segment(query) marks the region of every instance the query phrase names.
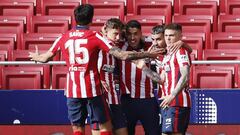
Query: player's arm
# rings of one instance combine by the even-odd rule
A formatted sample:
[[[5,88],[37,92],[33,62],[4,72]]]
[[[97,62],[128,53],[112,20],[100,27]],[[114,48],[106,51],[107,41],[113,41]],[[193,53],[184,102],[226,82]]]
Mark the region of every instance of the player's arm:
[[[142,52],[126,51],[124,51],[117,47],[113,46],[110,50],[109,53],[115,57],[122,60],[134,60],[144,58],[156,58],[160,53],[160,51],[156,49],[155,51],[150,52],[146,51]]]
[[[31,60],[39,62],[46,62],[54,55],[51,51],[47,51],[47,52],[40,54],[37,52],[29,52],[29,56],[31,59]]]
[[[165,97],[162,97],[163,100],[161,104],[159,105],[164,108],[168,106],[172,100],[176,97],[187,84],[189,79],[190,67],[189,65],[185,65],[181,67],[180,66],[180,70],[181,76],[175,88],[171,93],[171,94]]]
[[[155,82],[160,83],[158,84],[163,84],[164,80],[165,82],[165,78],[164,76],[159,74],[156,72],[152,70],[148,67],[147,66],[145,63],[146,62],[142,59],[138,60],[133,61],[134,65],[135,63],[137,67],[141,69],[142,69],[143,73],[144,71],[148,77]]]
[[[180,66],[180,70],[181,76],[174,90],[171,94],[175,97],[179,94],[179,93],[187,84],[189,80],[190,69],[189,65],[185,65],[181,67]]]

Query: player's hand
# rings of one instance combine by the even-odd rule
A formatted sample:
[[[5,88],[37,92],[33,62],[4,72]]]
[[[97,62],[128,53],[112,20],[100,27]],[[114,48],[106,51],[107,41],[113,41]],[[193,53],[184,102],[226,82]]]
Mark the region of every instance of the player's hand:
[[[164,96],[159,99],[162,100],[163,100],[160,105],[160,107],[162,107],[164,109],[168,107],[169,107],[169,105],[175,97],[172,95],[167,95],[169,96]]]
[[[28,57],[32,58],[30,60],[34,61],[38,61],[39,53],[38,48],[39,47],[35,46],[35,52],[29,52],[29,56]]]
[[[169,53],[173,54],[176,53],[183,45],[185,43],[180,40],[176,42],[169,46],[168,49]]]
[[[147,52],[151,55],[148,57],[155,58],[156,58],[160,55],[162,55],[162,53],[166,50],[163,48],[153,47],[155,48],[150,50]]]

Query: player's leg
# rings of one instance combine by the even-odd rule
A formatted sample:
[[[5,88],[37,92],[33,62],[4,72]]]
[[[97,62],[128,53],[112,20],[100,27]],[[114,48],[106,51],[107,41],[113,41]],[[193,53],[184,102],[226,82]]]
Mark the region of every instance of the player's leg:
[[[188,127],[190,116],[190,108],[180,107],[169,107],[163,110],[162,111],[163,122],[162,127],[162,132],[167,135],[185,135],[185,133]]]
[[[100,135],[100,132],[99,123],[97,122],[93,123],[90,124],[92,135]]]
[[[135,109],[136,107],[134,99],[131,98],[130,95],[122,95],[121,98],[121,103],[123,111],[126,116],[127,122],[127,126],[128,134],[131,135],[135,135],[135,129],[138,119],[138,113],[136,113],[136,109]]]
[[[91,121],[92,123],[97,122],[99,123],[100,133],[100,135],[111,135],[112,133],[112,127],[110,115],[110,111],[107,103],[106,102],[104,95],[99,96],[95,97],[89,99],[88,102],[89,107],[91,111],[89,113],[92,120]],[[93,118],[95,119],[92,119]]]
[[[75,98],[67,98],[68,115],[68,117],[72,125],[73,132],[74,134],[72,135],[84,135],[85,129],[85,121],[87,117],[87,100],[83,99]]]
[[[127,121],[126,116],[123,112],[122,107],[120,104],[111,104],[110,107],[112,121],[113,127],[113,131],[114,135],[128,135],[127,130]]]
[[[140,120],[144,129],[145,133],[145,135],[159,135],[161,134],[161,130],[159,112],[158,102],[157,102],[156,98],[148,98],[146,99],[138,99],[138,111],[140,114]]]

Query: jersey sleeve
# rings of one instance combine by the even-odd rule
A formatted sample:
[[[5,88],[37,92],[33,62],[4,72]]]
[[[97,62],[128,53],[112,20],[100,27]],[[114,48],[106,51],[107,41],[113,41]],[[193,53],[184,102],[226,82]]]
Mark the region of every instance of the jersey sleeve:
[[[62,36],[58,38],[54,41],[54,42],[50,49],[48,50],[51,51],[54,55],[59,49],[60,51],[60,40]]]
[[[97,38],[99,42],[98,46],[99,44],[99,48],[107,52],[111,49],[113,45],[112,44],[111,42],[98,33],[96,33],[96,38]]]
[[[176,56],[176,57],[180,67],[181,67],[185,65],[189,65],[190,67],[191,63],[191,62],[188,51],[186,49],[182,48],[181,48],[177,51]]]

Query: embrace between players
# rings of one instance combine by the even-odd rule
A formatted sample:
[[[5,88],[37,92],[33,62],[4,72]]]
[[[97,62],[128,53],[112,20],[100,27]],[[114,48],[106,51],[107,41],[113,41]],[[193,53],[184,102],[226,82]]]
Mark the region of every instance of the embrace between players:
[[[181,41],[182,29],[180,25],[172,23],[165,26],[155,26],[152,30],[152,43],[146,42],[142,35],[141,29],[141,25],[138,21],[134,20],[129,21],[125,26],[119,19],[112,18],[107,21],[100,32],[90,30],[95,8],[89,4],[85,4],[77,7],[74,11],[75,18],[77,26],[64,34],[56,40],[50,49],[45,53],[39,55],[38,51],[29,53],[32,60],[42,62],[47,62],[57,51],[61,51],[68,67],[66,91],[68,112],[69,119],[72,125],[73,135],[85,135],[85,121],[89,114],[92,130],[92,134],[109,135],[134,135],[137,122],[140,121],[144,129],[146,135],[158,135],[162,134],[177,135],[184,135],[187,129],[189,121],[191,103],[188,89],[189,77],[191,62],[190,58],[191,48]],[[155,83],[158,83],[157,88],[162,102],[159,103],[154,93]],[[155,72],[151,69],[155,65]],[[119,85],[119,91],[117,91],[117,85]],[[160,112],[159,105],[162,111]],[[161,118],[158,114],[161,113]]]

